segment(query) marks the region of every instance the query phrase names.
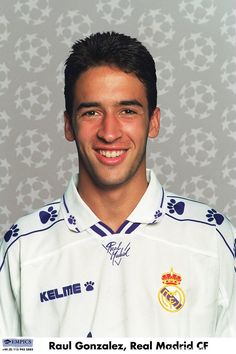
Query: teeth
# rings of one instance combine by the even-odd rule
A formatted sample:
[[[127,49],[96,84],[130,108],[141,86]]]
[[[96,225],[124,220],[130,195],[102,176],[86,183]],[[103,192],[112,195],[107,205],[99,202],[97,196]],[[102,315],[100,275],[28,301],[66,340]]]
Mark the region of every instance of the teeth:
[[[124,153],[124,150],[115,151],[117,150],[110,151],[100,150],[99,153],[104,156],[108,158],[112,158],[110,157],[114,158],[119,156]]]

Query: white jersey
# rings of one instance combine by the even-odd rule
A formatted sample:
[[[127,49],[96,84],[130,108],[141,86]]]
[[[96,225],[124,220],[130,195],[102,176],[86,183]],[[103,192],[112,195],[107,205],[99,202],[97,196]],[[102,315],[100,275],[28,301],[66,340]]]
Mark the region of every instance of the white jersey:
[[[236,320],[234,314],[235,288],[233,228],[226,217],[202,203],[197,202],[165,192],[151,171],[148,172],[149,185],[138,205],[116,232],[100,221],[79,196],[76,188],[77,176],[72,179],[63,197],[35,212],[18,220],[5,235],[1,244],[0,267],[0,336],[73,337],[110,337],[223,336],[235,336]]]

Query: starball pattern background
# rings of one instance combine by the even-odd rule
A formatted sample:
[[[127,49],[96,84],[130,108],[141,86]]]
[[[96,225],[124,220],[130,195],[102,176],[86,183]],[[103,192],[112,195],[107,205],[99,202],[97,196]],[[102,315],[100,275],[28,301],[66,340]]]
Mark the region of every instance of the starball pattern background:
[[[64,109],[63,82],[64,62],[74,41],[93,32],[113,30],[135,36],[148,47],[156,61],[158,80],[158,103],[162,112],[161,131],[159,137],[148,144],[148,166],[154,169],[162,184],[170,191],[205,202],[222,211],[235,223],[236,156],[235,150],[236,130],[236,54],[236,4],[234,0],[97,0],[67,0],[1,0],[0,9],[0,196],[0,231],[2,235],[17,218],[53,200],[61,195],[72,173],[77,173],[77,156],[75,146],[65,141],[63,133],[63,113]]]

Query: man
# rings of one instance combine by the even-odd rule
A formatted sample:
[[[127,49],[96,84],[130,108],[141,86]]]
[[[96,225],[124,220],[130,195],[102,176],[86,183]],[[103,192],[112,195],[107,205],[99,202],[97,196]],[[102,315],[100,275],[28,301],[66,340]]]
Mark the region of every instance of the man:
[[[160,111],[156,106],[156,78],[154,61],[149,52],[135,39],[113,32],[95,34],[74,44],[73,50],[66,63],[65,76],[65,136],[67,140],[76,142],[79,159],[79,175],[73,177],[63,197],[28,216],[21,218],[5,235],[1,245],[0,300],[0,336],[92,336],[96,337],[133,336],[234,336],[236,319],[233,315],[235,296],[234,251],[234,240],[232,226],[223,215],[203,204],[168,193],[161,186],[152,171],[146,170],[146,148],[147,138],[156,138],[159,129]]]

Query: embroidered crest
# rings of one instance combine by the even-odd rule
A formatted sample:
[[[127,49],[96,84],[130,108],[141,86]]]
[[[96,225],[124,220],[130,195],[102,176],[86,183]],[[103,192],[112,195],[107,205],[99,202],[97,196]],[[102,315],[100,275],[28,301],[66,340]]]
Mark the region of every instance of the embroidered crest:
[[[161,278],[164,285],[159,291],[158,294],[158,299],[160,304],[166,311],[173,312],[177,312],[182,309],[185,303],[185,295],[183,291],[180,286],[179,286],[182,280],[182,277],[178,274],[174,272],[173,268],[171,268],[170,272],[164,273]]]

